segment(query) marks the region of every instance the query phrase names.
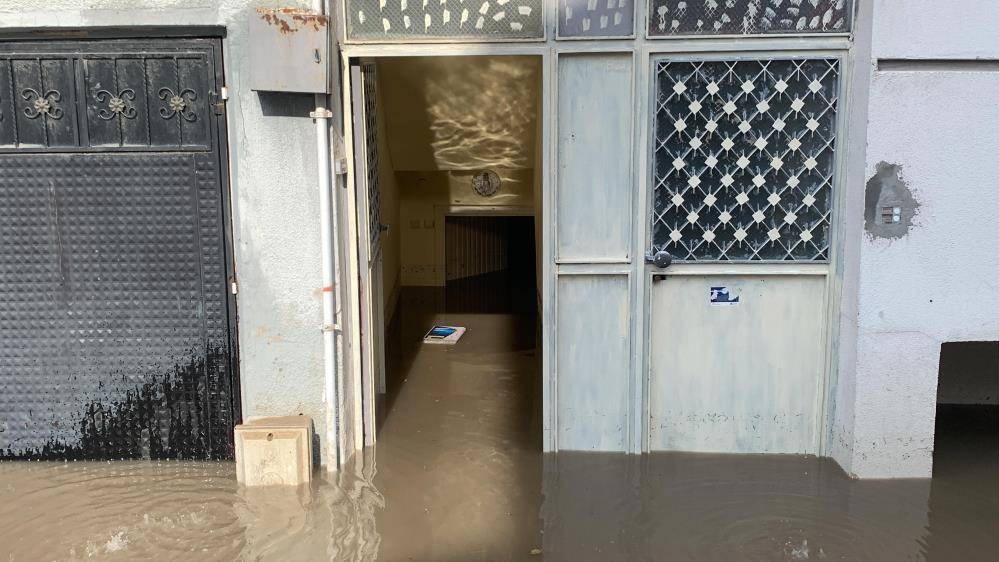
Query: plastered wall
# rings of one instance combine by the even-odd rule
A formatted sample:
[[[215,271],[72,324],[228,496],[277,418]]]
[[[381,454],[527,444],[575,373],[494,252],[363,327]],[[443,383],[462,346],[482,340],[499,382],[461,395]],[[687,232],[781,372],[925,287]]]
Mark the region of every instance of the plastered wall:
[[[991,203],[999,191],[993,165],[999,141],[999,68],[990,62],[969,64],[962,59],[999,59],[999,47],[994,30],[999,28],[999,4],[990,1],[966,0],[950,2],[878,0],[874,2],[867,132],[865,185],[851,184],[850,189],[863,190],[863,202],[857,196],[849,201],[854,221],[848,238],[843,311],[838,352],[840,358],[831,451],[848,472],[861,477],[925,477],[931,475],[940,345],[949,341],[999,340],[999,259],[994,249],[999,243],[999,209]],[[897,207],[901,214],[899,223],[883,224],[882,210]]]
[[[256,7],[307,7],[311,3],[290,0],[6,0],[0,4],[0,28],[76,28],[92,26],[224,26],[228,32],[223,44],[225,75],[230,94],[227,111],[231,173],[232,213],[236,269],[239,282],[238,315],[240,376],[244,417],[305,413],[313,417],[319,435],[325,435],[326,418],[322,364],[320,251],[315,128],[308,115],[312,96],[259,95],[249,89],[249,72],[247,24]]]

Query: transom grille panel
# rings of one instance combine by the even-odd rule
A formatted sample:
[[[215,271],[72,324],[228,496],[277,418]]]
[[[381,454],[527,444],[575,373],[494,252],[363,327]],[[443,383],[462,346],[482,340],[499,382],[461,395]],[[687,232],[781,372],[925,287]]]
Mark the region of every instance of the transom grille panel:
[[[828,260],[834,169],[834,154],[839,83],[839,62],[835,59],[789,59],[779,60],[679,61],[660,60],[654,64],[656,86],[653,161],[652,251],[666,250],[680,261],[717,260],[749,261]]]
[[[648,33],[651,38],[685,35],[735,35],[844,33],[850,31],[852,0],[649,0]]]
[[[347,39],[373,41],[406,39],[413,40],[440,38],[482,40],[536,39],[544,36],[542,0],[468,0],[368,0],[347,0],[345,4],[347,23]]]

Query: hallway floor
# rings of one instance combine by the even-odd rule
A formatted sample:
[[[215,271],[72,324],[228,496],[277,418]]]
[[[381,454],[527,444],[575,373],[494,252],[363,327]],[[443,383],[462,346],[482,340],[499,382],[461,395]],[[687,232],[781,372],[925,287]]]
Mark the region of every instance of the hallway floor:
[[[377,442],[378,487],[388,502],[377,523],[400,530],[399,540],[384,541],[381,555],[390,560],[493,560],[507,551],[525,554],[542,544],[538,516],[540,498],[535,491],[542,479],[540,352],[538,346],[533,287],[518,288],[501,274],[450,283],[447,289],[404,287],[388,347],[388,390]],[[421,338],[433,324],[464,326],[468,329],[456,346],[424,344]]]

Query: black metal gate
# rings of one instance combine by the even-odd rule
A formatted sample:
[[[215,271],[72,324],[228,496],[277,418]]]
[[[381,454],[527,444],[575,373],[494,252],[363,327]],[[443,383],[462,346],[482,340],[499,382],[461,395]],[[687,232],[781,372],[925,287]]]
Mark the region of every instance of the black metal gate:
[[[233,425],[240,417],[235,369],[234,308],[227,282],[232,273],[224,160],[225,130],[218,99],[222,84],[219,41],[207,39],[0,43],[0,458],[231,458]]]

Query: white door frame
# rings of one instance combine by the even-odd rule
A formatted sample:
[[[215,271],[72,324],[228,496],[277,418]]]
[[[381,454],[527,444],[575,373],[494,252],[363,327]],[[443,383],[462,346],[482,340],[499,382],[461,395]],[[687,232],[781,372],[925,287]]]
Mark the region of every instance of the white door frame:
[[[376,414],[377,394],[383,390],[385,361],[384,356],[384,338],[374,338],[372,334],[384,334],[384,328],[382,267],[383,259],[380,239],[382,226],[380,222],[376,225],[371,224],[372,213],[370,209],[372,186],[370,178],[378,176],[379,170],[368,170],[370,147],[366,146],[364,151],[354,150],[353,161],[355,168],[364,170],[354,177],[365,180],[353,184],[356,207],[356,219],[358,226],[357,248],[359,268],[359,328],[362,332],[362,342],[371,344],[360,348],[361,363],[360,384],[362,399],[361,414],[364,446],[374,445],[377,439]],[[371,140],[373,134],[368,130],[369,120],[369,81],[377,80],[373,62],[362,60],[349,68],[352,83],[351,108],[357,103],[357,110],[353,112],[353,133],[362,139]],[[376,129],[378,125],[377,81],[370,90],[376,102],[373,107]],[[379,131],[375,130],[373,138],[377,144]],[[359,195],[358,190],[363,191],[363,196]]]
[[[551,223],[553,198],[551,184],[552,169],[551,156],[552,152],[550,131],[553,121],[551,101],[553,52],[545,44],[509,43],[490,44],[455,44],[341,45],[342,122],[344,126],[346,188],[337,194],[338,211],[343,207],[346,235],[338,238],[345,267],[341,268],[342,301],[338,307],[343,369],[336,377],[352,377],[356,388],[360,390],[363,350],[377,345],[368,334],[362,334],[360,328],[361,308],[359,278],[361,263],[358,251],[358,204],[355,186],[354,116],[350,101],[352,89],[350,68],[351,60],[360,58],[484,56],[538,56],[542,64],[541,120],[542,168],[541,178],[542,208],[536,211],[536,220],[542,221],[542,326],[553,326],[552,239],[553,229]],[[554,450],[553,398],[554,374],[550,371],[553,330],[545,329],[543,333],[543,351],[542,369],[543,391],[544,451]],[[338,427],[349,422],[357,433],[352,443],[343,443],[344,448],[354,447],[354,451],[342,451],[340,462],[345,462],[353,452],[362,449],[369,441],[364,438],[363,420],[338,420]],[[363,392],[357,391],[348,396],[340,396],[339,401],[351,401],[354,412],[365,412]],[[514,209],[504,214],[514,214]],[[342,382],[337,388],[344,389]],[[337,411],[344,412],[342,405]]]

